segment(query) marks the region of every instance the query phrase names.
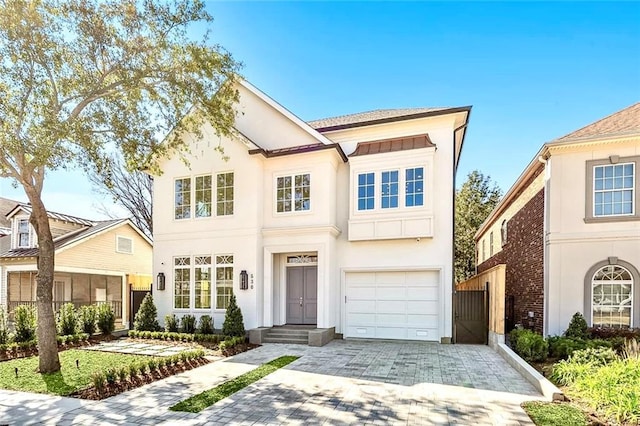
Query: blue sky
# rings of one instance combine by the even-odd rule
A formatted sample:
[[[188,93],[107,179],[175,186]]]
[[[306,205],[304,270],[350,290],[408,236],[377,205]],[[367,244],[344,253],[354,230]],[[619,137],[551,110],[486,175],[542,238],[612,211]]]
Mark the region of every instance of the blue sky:
[[[473,168],[489,175],[506,191],[545,141],[554,139],[640,100],[640,3],[626,2],[507,3],[355,2],[208,2],[206,6],[215,19],[211,28],[213,41],[225,47],[244,63],[243,76],[302,119],[306,120],[383,108],[474,105],[458,174],[459,184]],[[92,217],[101,216],[92,212],[95,199],[81,172],[52,174],[45,188],[45,201],[50,209]],[[24,199],[21,191],[13,190],[7,181],[0,181],[0,195]]]

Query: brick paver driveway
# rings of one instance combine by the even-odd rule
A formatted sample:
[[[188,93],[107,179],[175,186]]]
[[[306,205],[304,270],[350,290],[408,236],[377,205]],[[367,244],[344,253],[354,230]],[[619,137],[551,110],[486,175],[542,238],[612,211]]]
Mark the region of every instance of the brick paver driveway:
[[[66,399],[50,404],[53,414],[41,413],[37,416],[26,416],[24,407],[11,418],[12,412],[0,405],[0,423],[20,424],[31,423],[54,424],[165,424],[204,425],[237,424],[388,424],[532,425],[519,405],[523,400],[540,399],[541,395],[498,355],[487,346],[465,345],[442,345],[433,343],[354,341],[333,341],[321,348],[292,345],[268,344],[249,352],[193,370],[99,402],[79,402]],[[252,369],[258,365],[282,355],[301,355],[300,359],[198,414],[169,412],[168,406]]]

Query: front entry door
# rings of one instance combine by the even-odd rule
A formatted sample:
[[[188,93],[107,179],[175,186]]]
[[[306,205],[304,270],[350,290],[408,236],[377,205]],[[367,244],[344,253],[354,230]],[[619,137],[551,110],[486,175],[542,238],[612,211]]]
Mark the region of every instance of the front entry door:
[[[297,266],[287,268],[287,311],[286,320],[288,324],[317,324],[317,266]]]

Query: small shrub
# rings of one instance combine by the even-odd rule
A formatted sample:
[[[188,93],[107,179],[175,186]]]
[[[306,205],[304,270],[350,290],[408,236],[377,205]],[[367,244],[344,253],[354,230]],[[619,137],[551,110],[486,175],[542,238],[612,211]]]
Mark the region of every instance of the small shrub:
[[[111,305],[109,303],[99,304],[97,311],[97,322],[98,328],[102,333],[107,335],[112,333],[115,328],[115,314],[112,309]]]
[[[148,369],[148,364],[143,362],[142,361],[139,365],[138,363],[138,370],[141,375],[145,375],[149,370]]]
[[[640,342],[635,339],[630,339],[625,342],[623,351],[622,351],[624,359],[631,359],[640,360]]]
[[[156,331],[160,329],[157,319],[157,309],[154,303],[151,293],[147,293],[144,298],[134,319],[134,329],[140,331]]]
[[[57,323],[58,333],[61,335],[75,335],[78,331],[78,320],[75,309],[74,305],[71,303],[65,303],[60,309],[57,316]]]
[[[207,315],[204,315],[200,317],[199,326],[198,328],[199,334],[206,335],[212,335],[214,332],[213,324],[213,320],[211,316]]]
[[[165,326],[165,331],[170,332],[178,332],[179,330],[179,321],[175,314],[169,314],[164,317]]]
[[[167,360],[165,358],[161,358],[159,359],[158,360],[158,369],[164,369],[167,364]]]
[[[184,333],[188,333],[192,334],[195,333],[196,324],[196,320],[195,316],[188,314],[183,316],[182,321],[182,332]]]
[[[117,375],[119,383],[120,382],[125,382],[128,376],[128,370],[126,367],[122,367],[117,370]]]
[[[9,341],[8,319],[7,318],[6,312],[2,306],[0,306],[0,345],[4,345],[8,343]]]
[[[16,306],[14,313],[14,319],[15,333],[14,340],[17,342],[27,342],[35,339],[36,335],[36,311],[34,307],[23,305]]]
[[[96,330],[97,313],[96,306],[92,305],[84,305],[86,306],[81,306],[78,312],[78,317],[80,325],[81,331],[90,335],[95,334]]]
[[[555,358],[566,359],[575,351],[580,349],[584,349],[588,346],[586,340],[569,338],[561,336],[552,336],[547,339],[549,351],[549,355]]]
[[[225,318],[222,329],[222,333],[227,336],[245,336],[245,331],[244,327],[243,316],[240,308],[237,304],[235,294],[232,294],[229,305],[226,310]]]
[[[150,372],[156,371],[158,367],[158,363],[156,359],[154,358],[150,358],[152,359],[149,359],[147,364]]]
[[[523,359],[529,362],[534,361],[544,361],[548,354],[548,344],[542,336],[530,330],[523,330],[518,337],[514,349]]]
[[[581,312],[576,312],[573,316],[571,320],[567,329],[564,334],[565,337],[583,339],[589,338],[588,327],[587,323],[584,317]]]
[[[135,363],[131,363],[128,367],[128,371],[129,377],[133,378],[133,377],[137,376],[139,371],[138,366],[139,365]]]
[[[595,366],[601,366],[609,363],[619,358],[611,348],[588,348],[581,350],[577,350],[570,356],[569,361],[573,363],[584,364],[591,364]]]
[[[96,371],[91,374],[91,383],[98,393],[102,393],[105,387],[106,383],[106,378],[104,373]]]
[[[111,384],[115,383],[117,376],[116,370],[113,368],[111,368],[105,371],[104,375],[107,382],[107,383]]]
[[[180,361],[184,363],[184,362],[188,361],[189,357],[188,352],[182,352],[179,354],[180,360]]]

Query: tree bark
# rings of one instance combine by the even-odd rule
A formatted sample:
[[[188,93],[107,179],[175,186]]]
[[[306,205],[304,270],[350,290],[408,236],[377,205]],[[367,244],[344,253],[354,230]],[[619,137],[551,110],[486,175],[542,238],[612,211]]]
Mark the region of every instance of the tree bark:
[[[37,297],[37,333],[39,360],[39,372],[45,374],[60,371],[60,363],[58,355],[56,326],[53,308],[53,283],[55,263],[54,257],[55,253],[53,239],[46,210],[39,193],[35,188],[24,188],[30,201],[32,210],[30,221],[36,232],[38,239],[38,253],[37,262],[38,272],[36,277],[37,287],[36,291]]]

